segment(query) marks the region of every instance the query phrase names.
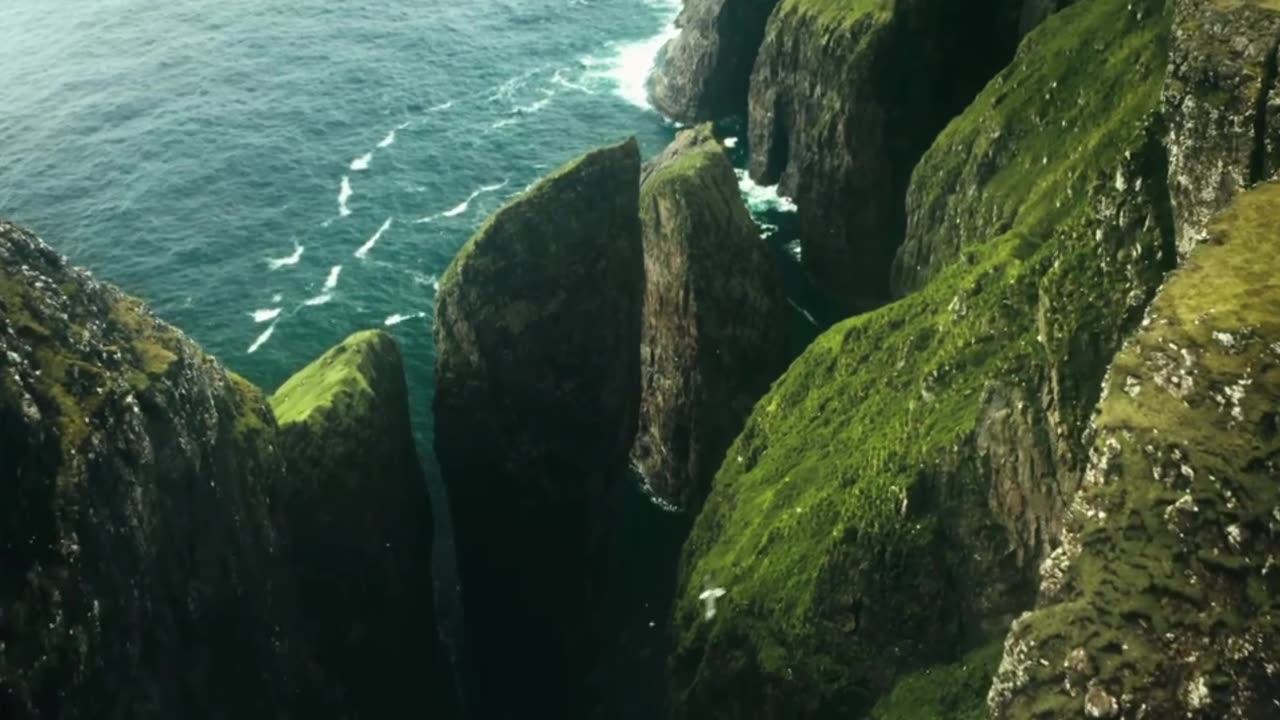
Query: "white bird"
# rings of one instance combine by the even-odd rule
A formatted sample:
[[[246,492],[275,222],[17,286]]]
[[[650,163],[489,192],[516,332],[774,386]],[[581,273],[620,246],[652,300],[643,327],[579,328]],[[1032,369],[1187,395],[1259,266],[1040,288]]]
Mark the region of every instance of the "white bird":
[[[716,605],[717,599],[725,595],[727,591],[723,588],[709,588],[699,595],[699,599],[704,602],[705,609],[704,616],[706,620],[710,620],[714,618],[717,612]]]

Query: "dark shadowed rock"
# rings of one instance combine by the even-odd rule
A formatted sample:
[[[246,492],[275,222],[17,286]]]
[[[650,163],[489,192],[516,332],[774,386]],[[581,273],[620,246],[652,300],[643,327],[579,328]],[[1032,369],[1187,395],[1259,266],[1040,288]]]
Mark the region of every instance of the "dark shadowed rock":
[[[1016,46],[1022,0],[978,0],[964,3],[935,0],[861,1],[783,0],[770,17],[752,77],[749,101],[750,172],[759,184],[781,183],[781,191],[799,205],[798,225],[804,264],[822,289],[851,309],[876,304],[889,296],[888,268],[905,229],[903,201],[913,167],[941,129],[968,104],[988,80],[1010,59]]]
[[[704,499],[711,479],[751,408],[782,369],[786,350],[786,302],[773,260],[741,198],[733,170],[709,126],[682,132],[653,167],[641,190],[640,211],[644,234],[646,289],[641,351],[642,381],[640,427],[632,456],[654,494],[674,505],[696,511]]]
[[[700,122],[742,113],[746,110],[749,79],[764,33],[766,21],[779,0],[687,0],[678,21],[681,33],[665,46],[662,60],[653,77],[653,103],[666,115],[683,122]]]
[[[594,635],[615,491],[625,472],[638,411],[640,320],[643,285],[643,261],[638,206],[640,163],[637,144],[632,140],[590,153],[560,169],[495,214],[464,247],[443,278],[436,306],[435,444],[453,509],[465,612],[468,702],[476,717],[513,717],[523,712],[556,717],[578,717],[585,678],[600,638]]]
[[[345,702],[367,718],[400,716],[410,709],[432,718],[452,718],[452,680],[437,637],[431,569],[432,517],[426,482],[413,440],[403,362],[395,340],[383,331],[367,331],[353,335],[288,380],[270,399],[280,426],[280,448],[288,467],[288,477],[277,494],[284,547],[300,586],[302,615],[323,671],[336,682]]]
[[[71,267],[35,237],[12,225],[0,223],[0,717],[9,718],[315,717],[320,708],[335,718],[341,710],[308,667],[305,637],[295,628],[292,589],[279,551],[271,498],[286,468],[276,446],[276,423],[263,396],[247,382],[229,373],[176,330],[156,319],[137,301]]]

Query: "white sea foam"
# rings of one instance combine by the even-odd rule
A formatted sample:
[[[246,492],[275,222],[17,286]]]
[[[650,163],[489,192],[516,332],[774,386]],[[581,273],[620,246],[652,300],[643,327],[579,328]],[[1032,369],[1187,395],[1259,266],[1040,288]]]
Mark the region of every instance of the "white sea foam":
[[[560,86],[588,94],[595,94],[592,89],[580,83],[575,82],[566,77],[564,69],[557,69],[552,76],[551,81]]]
[[[748,206],[753,212],[757,212],[770,210],[778,212],[795,212],[797,207],[793,200],[778,193],[777,186],[761,186],[754,182],[745,170],[735,169],[740,190],[746,201]]]
[[[283,293],[276,293],[271,299],[272,303],[280,303],[283,299]]]
[[[723,141],[724,146],[727,148],[732,149],[736,147],[738,143],[738,137],[726,137]]]
[[[363,155],[352,160],[350,164],[349,169],[356,172],[367,170],[370,166],[373,156],[373,152],[368,152]]]
[[[498,120],[491,124],[491,129],[499,129],[517,123],[520,118],[512,116],[514,117],[509,117]]]
[[[802,260],[802,246],[800,241],[798,238],[793,240],[786,245],[786,249],[798,263]]]
[[[287,257],[270,259],[267,261],[270,270],[276,270],[282,267],[296,265],[301,259],[305,249],[302,245],[295,243],[295,247],[293,253]]]
[[[276,319],[281,313],[283,309],[277,307],[277,308],[254,310],[251,315],[255,323],[260,323],[270,321]]]
[[[592,57],[584,58],[582,62],[588,69],[587,76],[608,78],[614,86],[616,94],[631,104],[644,109],[653,109],[649,99],[649,80],[655,68],[659,54],[667,43],[678,35],[680,31],[675,22],[682,5],[681,0],[654,0],[648,3],[652,7],[665,11],[668,16],[661,30],[657,35],[637,41],[612,44],[612,56],[603,62]]]
[[[499,190],[507,185],[508,181],[505,180],[499,183],[483,186],[472,192],[466,200],[454,207],[439,214],[440,217],[454,217],[465,213],[469,208],[471,202],[481,195]]]
[[[354,193],[348,176],[342,176],[338,197],[339,213],[342,217],[350,216],[351,212],[348,202]]]
[[[433,274],[429,275],[414,271],[411,274],[415,283],[420,286],[428,286],[433,288],[433,290],[438,291],[439,287],[439,281],[438,276]]]
[[[417,313],[403,314],[394,314],[390,316],[384,321],[384,326],[391,327],[412,319],[418,319],[426,317],[426,313],[422,312],[415,312]]]
[[[382,236],[392,225],[393,219],[389,217],[384,222],[379,228],[360,248],[355,251],[354,256],[362,259],[366,257]]]
[[[809,322],[816,327],[821,327],[812,314],[792,299],[788,297],[788,303],[805,318]]]
[[[393,129],[377,144],[376,148],[385,148],[390,146],[395,143],[396,139],[397,130]]]
[[[270,326],[255,339],[247,351],[248,354],[253,354],[268,341],[269,341],[273,334],[277,323],[273,322]]]
[[[323,305],[331,301],[333,296],[332,293],[324,292],[324,293],[306,300],[302,304],[305,306],[316,306]]]
[[[324,292],[328,292],[336,288],[342,269],[342,265],[337,265],[332,267],[322,289]]]
[[[439,104],[430,108],[428,108],[427,112],[436,112],[446,110],[451,108],[454,104],[454,100],[449,100],[449,101]]]

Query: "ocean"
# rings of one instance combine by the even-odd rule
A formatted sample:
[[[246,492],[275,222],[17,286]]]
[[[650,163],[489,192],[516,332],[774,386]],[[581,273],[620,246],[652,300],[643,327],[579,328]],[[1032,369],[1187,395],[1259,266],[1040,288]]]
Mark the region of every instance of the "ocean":
[[[647,103],[646,79],[664,42],[673,36],[681,0],[353,0],[349,1],[169,0],[6,0],[0,7],[4,100],[0,104],[0,215],[30,228],[76,263],[146,301],[159,316],[182,329],[229,367],[268,391],[355,330],[381,326],[396,335],[405,353],[419,450],[431,460],[432,314],[437,281],[456,252],[486,217],[552,169],[589,149],[635,135],[646,157],[658,153],[677,130]],[[678,538],[653,563],[662,585],[636,601],[637,627],[647,632],[662,620]],[[791,209],[783,198],[743,180],[753,209],[773,225]],[[657,523],[678,536],[685,521],[641,517],[631,524],[640,535]],[[780,241],[780,261],[799,267]],[[447,556],[437,570],[450,575]],[[731,150],[742,163],[742,143]]]

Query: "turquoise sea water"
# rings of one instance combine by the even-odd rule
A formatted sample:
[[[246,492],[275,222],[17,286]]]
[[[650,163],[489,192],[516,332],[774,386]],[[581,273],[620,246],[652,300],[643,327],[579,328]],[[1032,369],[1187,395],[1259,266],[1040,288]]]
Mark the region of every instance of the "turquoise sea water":
[[[351,332],[384,326],[397,336],[405,352],[420,450],[430,457],[431,320],[436,279],[483,218],[548,171],[592,147],[636,135],[646,156],[658,153],[676,131],[646,102],[645,79],[663,42],[671,36],[680,0],[298,0],[286,4],[251,0],[99,0],[6,0],[0,4],[0,87],[0,215],[30,227],[75,262],[147,301],[159,316],[184,330],[227,365],[268,391]],[[639,632],[660,623],[677,543],[664,541],[668,549],[652,560],[659,587],[637,586],[634,610]],[[683,520],[628,520],[635,533],[679,533]],[[758,210],[772,206],[768,194],[752,188]]]

